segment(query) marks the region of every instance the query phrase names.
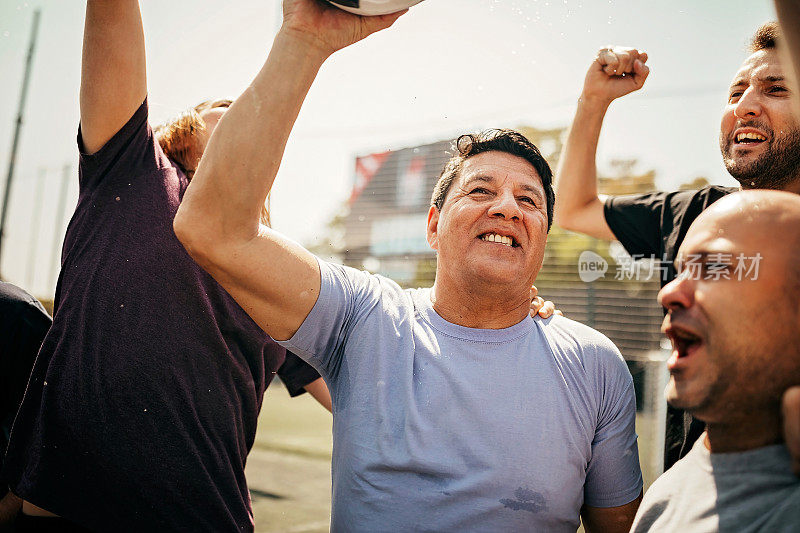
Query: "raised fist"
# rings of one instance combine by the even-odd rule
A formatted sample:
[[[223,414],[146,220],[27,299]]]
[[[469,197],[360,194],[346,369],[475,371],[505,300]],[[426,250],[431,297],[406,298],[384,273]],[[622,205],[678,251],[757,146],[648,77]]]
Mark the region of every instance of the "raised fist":
[[[648,58],[647,53],[631,48],[609,46],[599,50],[587,73],[581,98],[584,100],[593,101],[606,105],[615,99],[641,88],[649,74],[649,67],[645,65]]]

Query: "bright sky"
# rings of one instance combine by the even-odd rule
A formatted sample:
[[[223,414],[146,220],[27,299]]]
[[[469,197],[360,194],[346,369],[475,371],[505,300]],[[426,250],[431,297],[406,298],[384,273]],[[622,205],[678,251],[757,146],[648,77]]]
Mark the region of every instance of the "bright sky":
[[[611,44],[634,46],[649,53],[652,72],[644,89],[615,103],[608,114],[598,153],[601,171],[613,158],[639,158],[642,169],[656,168],[660,187],[668,189],[702,174],[717,184],[734,184],[722,165],[717,144],[718,126],[727,86],[744,57],[747,40],[760,24],[774,18],[773,2],[733,0],[673,0],[667,3],[627,0],[425,0],[390,29],[332,57],[321,72],[295,127],[273,195],[273,219],[276,229],[310,245],[347,196],[352,181],[354,155],[436,141],[482,127],[527,125],[546,127],[569,125],[587,68],[599,47]],[[5,0],[0,4],[0,172],[4,186],[33,10],[42,7],[40,37],[35,56],[0,270],[8,280],[23,286],[42,297],[50,297],[56,282],[50,271],[77,197],[76,147],[81,43],[85,2],[54,0],[29,1]],[[279,0],[171,0],[167,2],[141,1],[147,42],[151,119],[154,124],[208,97],[236,97],[261,67],[278,26]],[[72,164],[65,219],[56,217],[62,167]]]

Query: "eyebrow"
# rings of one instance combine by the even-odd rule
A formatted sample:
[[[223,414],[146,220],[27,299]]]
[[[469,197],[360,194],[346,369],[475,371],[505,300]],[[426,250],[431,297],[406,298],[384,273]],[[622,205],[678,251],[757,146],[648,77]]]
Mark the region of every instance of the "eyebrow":
[[[493,177],[481,174],[477,174],[469,178],[465,181],[464,185],[467,186],[477,181],[490,184],[494,183],[495,179]],[[523,184],[519,186],[523,190],[532,194],[537,197],[538,200],[542,201],[542,193],[539,189],[527,184]]]
[[[758,78],[757,81],[764,83],[784,82],[787,79],[783,76],[779,75],[773,75],[771,76],[766,76]],[[748,84],[748,80],[745,78],[740,78],[730,85],[730,89]]]
[[[706,261],[711,255],[725,255],[734,256],[742,252],[727,250],[715,250],[703,250],[692,253],[682,254],[678,255],[673,262],[673,266],[677,271],[680,262],[685,262],[687,258],[690,258],[697,263]]]

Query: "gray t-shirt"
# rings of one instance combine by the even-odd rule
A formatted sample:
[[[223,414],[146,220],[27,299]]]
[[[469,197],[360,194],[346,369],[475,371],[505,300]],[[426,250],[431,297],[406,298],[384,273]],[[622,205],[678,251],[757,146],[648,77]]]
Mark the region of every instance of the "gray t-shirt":
[[[329,385],[333,399],[333,493],[332,530],[353,532],[440,531],[576,531],[581,505],[612,507],[627,504],[639,495],[642,485],[635,431],[635,400],[631,375],[618,351],[606,337],[583,325],[558,316],[545,320],[528,318],[510,328],[498,330],[471,329],[446,322],[432,308],[429,290],[403,290],[389,279],[321,261],[321,291],[317,303],[293,338],[283,344],[315,366]]]
[[[645,496],[635,519],[632,532],[657,531],[718,532],[746,533],[751,532],[800,532],[800,480],[792,474],[790,456],[785,445],[773,445],[745,452],[713,454],[705,447],[705,434],[694,443],[692,450],[654,483]]]

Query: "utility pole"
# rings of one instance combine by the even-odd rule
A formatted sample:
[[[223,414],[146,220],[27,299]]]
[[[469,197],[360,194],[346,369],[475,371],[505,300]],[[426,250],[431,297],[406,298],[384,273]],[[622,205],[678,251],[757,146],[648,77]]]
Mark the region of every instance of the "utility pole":
[[[26,64],[19,104],[12,145],[2,207],[2,211],[0,211],[0,258],[2,255],[2,250],[3,238],[5,234],[5,225],[8,211],[11,187],[17,152],[20,133],[23,120],[23,116],[35,45],[37,37],[40,17],[40,10],[36,9],[34,12],[32,31],[27,55]]]
[[[34,199],[34,209],[32,210],[31,231],[31,235],[29,241],[29,255],[28,259],[26,287],[30,290],[33,286],[35,280],[36,260],[39,236],[39,228],[41,217],[41,212],[43,201],[43,187],[47,172],[45,168],[39,168]]]
[[[62,246],[58,246],[62,243],[61,234],[65,212],[67,191],[71,176],[71,164],[66,164],[63,168],[62,180],[58,202],[58,206],[55,216],[55,224],[54,239],[52,248],[54,256],[51,262],[50,280],[53,280],[53,288],[57,283],[57,274],[61,264],[61,252]]]

